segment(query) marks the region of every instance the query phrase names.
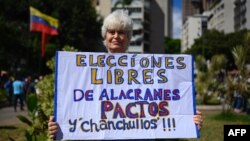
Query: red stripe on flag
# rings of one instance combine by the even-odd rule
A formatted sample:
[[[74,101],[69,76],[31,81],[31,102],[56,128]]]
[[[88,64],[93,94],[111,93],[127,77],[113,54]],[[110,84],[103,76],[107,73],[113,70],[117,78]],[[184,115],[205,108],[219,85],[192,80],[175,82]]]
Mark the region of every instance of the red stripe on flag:
[[[57,29],[44,25],[45,24],[35,23],[33,22],[31,25],[31,29],[29,30],[34,31],[41,32],[52,35],[58,35],[58,33]]]

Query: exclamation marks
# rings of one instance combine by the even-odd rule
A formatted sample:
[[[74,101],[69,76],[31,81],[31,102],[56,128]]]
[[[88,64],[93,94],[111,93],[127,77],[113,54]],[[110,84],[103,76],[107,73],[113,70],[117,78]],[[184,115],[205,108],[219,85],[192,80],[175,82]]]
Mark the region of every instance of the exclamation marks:
[[[173,129],[175,132],[175,126],[176,128],[175,122],[175,118],[172,118]]]
[[[168,117],[168,130],[171,131],[171,130],[170,117],[169,119]]]
[[[163,129],[165,132],[168,128],[168,131],[171,131],[172,129],[174,132],[176,127],[175,118],[167,118],[167,128],[166,125],[166,121],[164,117],[163,119]]]
[[[165,118],[163,118],[163,130],[166,131]]]

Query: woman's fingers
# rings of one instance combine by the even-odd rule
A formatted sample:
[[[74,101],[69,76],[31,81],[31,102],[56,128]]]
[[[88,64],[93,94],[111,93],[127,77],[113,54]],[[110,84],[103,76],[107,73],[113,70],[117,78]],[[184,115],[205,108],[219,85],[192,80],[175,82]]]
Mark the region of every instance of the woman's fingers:
[[[198,115],[202,115],[202,112],[201,112],[197,110],[196,113]]]
[[[50,127],[49,125],[49,131],[57,130],[58,127],[56,123],[53,123],[52,125],[52,122]]]
[[[54,120],[54,116],[50,116],[49,121],[49,122],[53,122]]]
[[[196,114],[193,118],[193,119],[196,125],[197,124],[198,125],[198,129],[201,129],[203,124],[202,113],[200,111],[196,111]]]
[[[58,125],[57,122],[54,122],[54,116],[50,116],[48,124],[49,136],[50,139],[53,139],[54,138],[56,134],[58,129]]]
[[[54,138],[54,135],[49,135],[49,138],[52,139]]]
[[[50,122],[49,131],[49,135],[50,139],[53,139],[55,136],[57,132],[58,128],[57,123],[55,122],[51,123]]]

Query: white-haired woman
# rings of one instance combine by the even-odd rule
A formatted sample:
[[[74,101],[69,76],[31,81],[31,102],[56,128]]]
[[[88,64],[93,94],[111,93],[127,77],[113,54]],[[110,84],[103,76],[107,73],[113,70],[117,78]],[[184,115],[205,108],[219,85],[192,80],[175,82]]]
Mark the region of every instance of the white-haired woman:
[[[102,36],[104,39],[104,44],[106,47],[108,52],[111,53],[123,53],[126,51],[132,35],[132,30],[133,24],[131,19],[124,11],[120,11],[120,10],[114,12],[105,18],[102,28]]]
[[[106,48],[109,53],[123,53],[127,50],[132,34],[132,30],[133,24],[132,20],[127,14],[127,13],[121,10],[116,10],[118,11],[115,11],[105,18],[102,28],[102,35],[104,39],[104,44]],[[51,116],[48,125],[50,138],[54,138],[59,128],[57,123],[53,121],[53,116]],[[197,111],[196,113],[197,113],[193,118],[194,122],[197,124],[199,129],[202,127],[202,119],[201,112]],[[133,140],[128,140],[131,141]]]

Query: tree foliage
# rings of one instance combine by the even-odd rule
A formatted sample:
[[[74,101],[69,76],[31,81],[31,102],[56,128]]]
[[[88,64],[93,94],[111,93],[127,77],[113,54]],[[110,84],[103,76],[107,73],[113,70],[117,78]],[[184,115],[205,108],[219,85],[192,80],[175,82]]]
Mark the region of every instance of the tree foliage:
[[[239,71],[232,73],[226,73],[225,69],[225,65],[227,61],[227,59],[224,54],[213,55],[209,64],[206,64],[208,71],[201,71],[201,67],[203,66],[205,60],[202,55],[198,55],[196,58],[197,77],[196,78],[196,90],[198,94],[202,99],[203,104],[206,104],[209,99],[213,96],[217,97],[221,100],[223,107],[223,111],[232,109],[235,97],[235,94],[239,95],[245,100],[249,99],[250,95],[250,91],[249,74],[249,70],[246,69],[247,60],[249,53],[250,32],[248,32],[242,37],[243,41],[239,43],[242,45],[235,45],[231,50],[231,54],[233,57],[233,62],[235,62],[236,68]],[[244,108],[241,109],[244,110]]]
[[[50,72],[46,65],[47,60],[54,56],[56,50],[61,50],[64,45],[68,44],[82,51],[89,51],[93,52],[101,50],[101,46],[102,42],[100,28],[101,30],[101,20],[98,16],[92,4],[93,1],[89,0],[70,0],[72,1],[64,0],[57,1],[43,0],[30,0],[26,1],[22,0],[17,2],[16,0],[6,0],[4,1],[0,1],[0,46],[1,44],[0,53],[0,68],[14,73],[20,70],[24,75],[33,72],[40,74],[48,73]],[[46,14],[59,19],[59,36],[49,36],[49,42],[46,46],[46,54],[45,58],[40,58],[41,42],[41,33],[37,32],[29,32],[29,6],[32,6],[37,9]]]
[[[226,62],[227,64],[227,60],[225,56],[226,55],[220,54],[216,55],[214,55],[211,59],[211,70],[212,68],[213,72],[217,72],[216,73],[225,68]]]
[[[199,55],[203,55],[206,59],[207,60],[211,60],[212,56],[216,55],[217,54],[224,54],[227,59],[228,64],[226,66],[227,69],[231,69],[235,68],[234,63],[234,59],[232,55],[231,50],[237,45],[243,45],[245,36],[247,34],[247,30],[243,30],[238,32],[233,33],[225,34],[216,30],[207,30],[203,35],[203,36],[195,40],[195,41],[191,48],[186,51],[185,52],[185,53],[192,54],[196,56]]]
[[[28,54],[34,53],[31,51],[33,50],[29,50],[29,42],[27,42],[28,36],[29,35],[28,24],[27,24],[29,16],[28,15],[28,8],[27,11],[24,7],[28,6],[27,2],[23,1],[17,2],[13,0],[9,0],[11,1],[0,1],[0,39],[1,37],[0,44],[1,48],[0,49],[0,68],[3,69],[8,70],[12,70],[16,68],[23,68],[25,64],[24,59],[29,63],[30,63],[30,61],[25,59],[28,58]],[[27,17],[25,16],[27,13]]]
[[[27,105],[28,109],[29,118],[25,117],[26,116],[19,115],[16,117],[24,123],[28,125],[28,129],[25,129],[26,134],[25,134],[27,141],[36,141],[38,137],[42,138],[44,141],[47,137],[48,133],[48,126],[47,128],[49,117],[53,115],[54,107],[54,90],[55,86],[54,85],[55,77],[55,73],[51,73],[46,75],[42,77],[40,77],[40,79],[36,84],[36,94],[30,94],[28,97]],[[55,59],[53,58],[47,62],[47,66],[54,72],[55,66]],[[63,47],[63,51],[76,51],[78,50],[73,47],[67,45]]]
[[[60,44],[62,45],[69,44],[82,51],[98,51],[100,47],[101,41],[101,21],[97,21],[97,16],[95,9],[91,6],[91,2],[90,0],[86,1],[79,0],[67,1],[69,0],[65,0],[60,3],[60,9],[58,10],[59,14],[59,18],[61,25]]]
[[[181,52],[180,49],[180,39],[173,39],[169,37],[165,37],[165,53],[170,54],[177,54]]]
[[[197,57],[196,55],[195,62],[195,66],[197,70],[202,72],[203,71],[207,69],[206,61],[204,57],[202,55],[198,55]]]

